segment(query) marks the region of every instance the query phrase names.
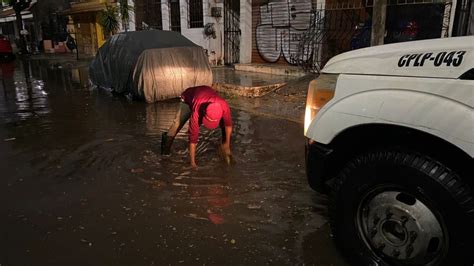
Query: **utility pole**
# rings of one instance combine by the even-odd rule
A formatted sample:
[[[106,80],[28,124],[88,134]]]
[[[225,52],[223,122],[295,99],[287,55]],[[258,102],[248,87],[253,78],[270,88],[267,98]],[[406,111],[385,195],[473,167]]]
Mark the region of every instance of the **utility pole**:
[[[20,32],[19,36],[20,44],[20,50],[22,54],[23,54],[27,53],[25,36],[22,34],[23,26],[23,22],[21,12],[25,9],[30,6],[30,1],[22,0],[10,0],[9,5],[12,6],[12,7],[15,12],[16,20],[19,32]]]
[[[371,44],[371,46],[375,46],[384,44],[385,29],[386,17],[387,4],[387,0],[374,0],[372,19]]]

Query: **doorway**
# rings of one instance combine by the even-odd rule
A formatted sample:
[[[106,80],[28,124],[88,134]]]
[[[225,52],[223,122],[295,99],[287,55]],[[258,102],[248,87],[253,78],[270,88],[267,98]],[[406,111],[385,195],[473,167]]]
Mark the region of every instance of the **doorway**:
[[[240,24],[240,1],[236,0],[225,0],[224,3],[224,64],[231,65],[239,62],[240,52],[240,39],[241,35]]]
[[[170,0],[170,29],[173,31],[181,32],[181,22],[180,7],[179,0]]]

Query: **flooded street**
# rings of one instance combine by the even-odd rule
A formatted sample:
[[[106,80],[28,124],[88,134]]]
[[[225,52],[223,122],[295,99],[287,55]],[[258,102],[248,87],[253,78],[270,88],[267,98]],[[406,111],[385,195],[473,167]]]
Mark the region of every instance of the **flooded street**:
[[[116,97],[105,91],[89,89],[86,67],[78,69],[45,61],[17,61],[1,65],[3,80],[0,93],[0,218],[0,265],[174,265],[178,264],[219,265],[292,265],[296,264],[345,265],[333,244],[327,220],[326,199],[311,190],[307,185],[304,164],[304,142],[302,125],[290,121],[255,115],[243,110],[233,110],[234,129],[232,147],[235,164],[228,166],[222,163],[218,155],[220,131],[201,131],[197,154],[198,170],[190,170],[187,149],[187,126],[183,129],[173,145],[171,157],[160,156],[161,132],[168,130],[176,111],[179,101],[150,104],[129,101],[124,97]]]

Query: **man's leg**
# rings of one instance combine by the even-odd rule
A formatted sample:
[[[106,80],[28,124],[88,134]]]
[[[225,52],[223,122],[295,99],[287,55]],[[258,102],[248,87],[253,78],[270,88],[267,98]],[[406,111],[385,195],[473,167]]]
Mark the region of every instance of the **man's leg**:
[[[165,155],[171,154],[170,153],[171,146],[172,144],[174,139],[179,132],[190,117],[191,113],[190,107],[186,104],[182,102],[181,102],[179,106],[178,111],[174,120],[168,131],[169,132],[165,132],[162,134],[161,153]]]

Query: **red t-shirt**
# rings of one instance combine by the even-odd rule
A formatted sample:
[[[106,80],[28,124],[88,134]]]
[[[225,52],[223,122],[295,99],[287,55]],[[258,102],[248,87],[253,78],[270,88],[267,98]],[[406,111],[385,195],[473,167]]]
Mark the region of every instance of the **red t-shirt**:
[[[218,103],[222,108],[222,117],[220,123],[220,127],[228,126],[232,126],[231,112],[229,107],[226,101],[218,95],[218,93],[209,86],[200,86],[196,87],[192,87],[187,89],[182,93],[181,97],[184,102],[190,106],[191,112],[191,116],[189,120],[189,143],[197,143],[199,135],[199,128],[201,123],[202,116],[205,110],[203,110],[207,103]]]

